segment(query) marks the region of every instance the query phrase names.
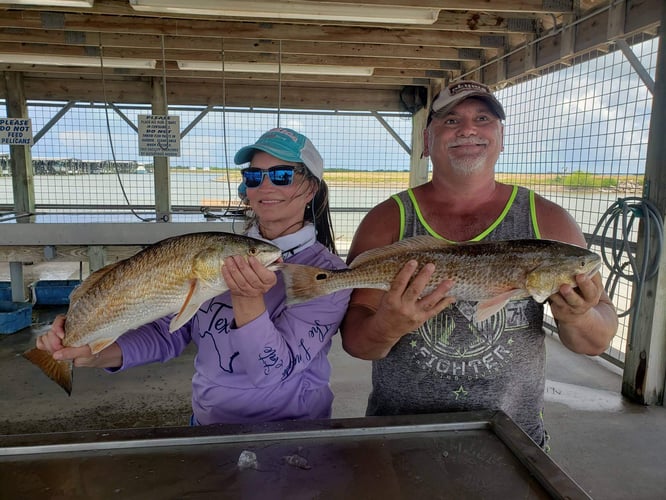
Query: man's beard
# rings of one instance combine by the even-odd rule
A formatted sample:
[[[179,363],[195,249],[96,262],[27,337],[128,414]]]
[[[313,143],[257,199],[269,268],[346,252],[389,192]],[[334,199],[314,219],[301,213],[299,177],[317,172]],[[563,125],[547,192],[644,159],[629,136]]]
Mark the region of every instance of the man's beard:
[[[483,169],[487,158],[487,150],[483,151],[485,152],[474,155],[460,157],[450,156],[450,162],[453,170],[460,175],[471,175]],[[476,141],[467,141],[463,140],[461,141],[457,141],[457,145],[470,144],[480,144]]]
[[[459,158],[451,158],[451,168],[457,173],[463,175],[471,175],[482,170],[485,164],[487,154],[477,155],[478,156]]]

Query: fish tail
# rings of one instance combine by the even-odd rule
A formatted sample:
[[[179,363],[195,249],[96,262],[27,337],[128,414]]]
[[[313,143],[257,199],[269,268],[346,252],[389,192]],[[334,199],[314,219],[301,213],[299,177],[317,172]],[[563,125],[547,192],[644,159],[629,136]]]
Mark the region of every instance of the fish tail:
[[[73,370],[73,364],[71,360],[59,361],[53,359],[52,355],[47,352],[37,348],[33,348],[23,353],[23,356],[41,369],[45,374],[59,385],[70,395],[72,390]]]
[[[282,263],[277,265],[282,272],[285,281],[286,301],[286,305],[292,305],[311,300],[315,298],[335,292],[339,289],[332,286],[331,279],[338,271],[325,269],[317,267],[297,264],[286,264]]]

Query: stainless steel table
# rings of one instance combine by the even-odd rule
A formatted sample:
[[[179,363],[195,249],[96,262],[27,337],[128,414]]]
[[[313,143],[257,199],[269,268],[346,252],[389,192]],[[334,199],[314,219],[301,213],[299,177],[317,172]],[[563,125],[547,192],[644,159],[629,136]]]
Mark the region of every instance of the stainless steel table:
[[[468,412],[447,414],[288,422],[254,425],[227,425],[6,436],[0,437],[0,498],[111,498],[162,499],[169,498],[270,499],[537,499],[550,498],[589,499],[588,495],[537,446],[502,412]],[[241,457],[254,453],[257,461],[239,462]]]

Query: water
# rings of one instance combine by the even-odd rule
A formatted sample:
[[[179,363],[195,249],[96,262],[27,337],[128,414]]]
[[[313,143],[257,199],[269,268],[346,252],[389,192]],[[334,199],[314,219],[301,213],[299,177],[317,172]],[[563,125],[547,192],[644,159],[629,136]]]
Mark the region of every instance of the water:
[[[35,196],[38,204],[64,204],[99,205],[106,201],[110,204],[124,204],[123,188],[128,195],[131,203],[138,205],[154,203],[154,179],[151,173],[145,174],[122,174],[118,177],[114,174],[63,176],[42,175],[34,177]],[[170,179],[174,205],[199,206],[202,198],[232,200],[237,201],[236,189],[241,177],[233,171],[230,185],[224,180],[224,176],[217,173],[176,173],[171,174]],[[395,185],[359,184],[342,186],[330,185],[332,205],[336,207],[371,207],[399,190]],[[585,207],[585,210],[600,213],[619,196],[612,192],[585,193],[578,195],[574,192],[563,193],[540,193],[559,203],[563,201],[572,205],[564,207],[568,209]],[[0,178],[0,204],[12,204],[12,177],[4,176]]]

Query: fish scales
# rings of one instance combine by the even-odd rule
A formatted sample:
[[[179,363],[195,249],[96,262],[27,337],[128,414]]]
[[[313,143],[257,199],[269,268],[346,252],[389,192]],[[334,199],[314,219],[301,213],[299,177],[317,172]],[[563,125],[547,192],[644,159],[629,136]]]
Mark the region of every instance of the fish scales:
[[[487,251],[468,254],[459,252],[457,247],[448,246],[437,250],[412,251],[387,258],[380,256],[351,268],[356,272],[341,273],[335,277],[335,284],[345,284],[345,288],[364,288],[364,285],[375,284],[380,288],[388,290],[390,282],[400,269],[410,260],[419,261],[418,271],[427,263],[435,263],[435,270],[423,294],[430,293],[438,284],[447,279],[456,281],[450,295],[463,297],[467,300],[480,300],[497,294],[510,288],[515,288],[515,284],[525,279],[527,272],[536,265],[530,255],[522,254],[519,267],[509,265],[507,256],[490,252],[495,246]]]
[[[388,290],[391,282],[400,269],[410,260],[417,260],[420,268],[427,263],[434,263],[435,270],[423,293],[428,294],[443,280],[453,280],[454,285],[449,294],[457,300],[478,301],[476,320],[481,321],[499,310],[510,300],[531,296],[540,303],[557,291],[562,284],[575,285],[575,274],[592,274],[600,268],[601,260],[599,256],[585,248],[549,240],[518,240],[454,244],[429,236],[417,236],[383,247],[370,250],[359,255],[346,270],[327,270],[291,264],[278,264],[285,278],[287,303],[294,304],[346,288],[371,288]]]
[[[66,331],[73,333],[65,337],[63,344],[69,346],[78,346],[87,344],[89,333],[95,331],[99,337],[119,329],[129,329],[146,323],[145,318],[151,321],[179,310],[190,287],[190,280],[206,277],[212,290],[226,288],[220,272],[222,255],[226,255],[225,249],[238,240],[224,237],[225,244],[220,254],[216,254],[215,245],[218,239],[205,233],[196,233],[184,238],[169,239],[137,254],[133,257],[120,262],[100,276],[80,300],[75,290],[67,315]],[[207,249],[211,250],[208,267],[199,271],[197,276],[192,275],[192,265],[187,264],[195,261],[196,257]],[[100,324],[97,314],[104,309],[105,324]]]
[[[245,236],[221,232],[201,232],[168,238],[148,247],[129,258],[107,266],[93,273],[72,293],[65,323],[65,335],[62,341],[63,345],[77,347],[89,344],[93,355],[112,343],[125,332],[170,314],[179,313],[171,320],[170,331],[174,331],[188,321],[205,301],[229,290],[220,272],[224,259],[232,255],[254,256],[266,266],[281,257],[281,250],[270,243]],[[24,356],[38,366],[70,394],[72,367],[71,362],[55,362],[49,353],[35,348],[26,352]]]

